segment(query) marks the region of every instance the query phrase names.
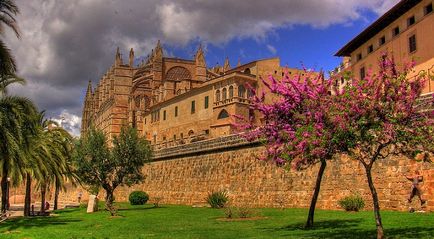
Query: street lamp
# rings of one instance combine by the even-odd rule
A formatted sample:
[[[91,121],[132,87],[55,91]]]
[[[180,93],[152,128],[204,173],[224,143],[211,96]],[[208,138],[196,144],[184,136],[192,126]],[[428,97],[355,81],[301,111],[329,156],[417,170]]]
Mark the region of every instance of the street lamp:
[[[6,204],[6,210],[9,210],[10,208],[9,194],[10,190],[9,191],[10,187],[10,182],[11,178],[9,176],[7,179],[7,186],[6,193],[7,191],[6,195],[7,193]]]

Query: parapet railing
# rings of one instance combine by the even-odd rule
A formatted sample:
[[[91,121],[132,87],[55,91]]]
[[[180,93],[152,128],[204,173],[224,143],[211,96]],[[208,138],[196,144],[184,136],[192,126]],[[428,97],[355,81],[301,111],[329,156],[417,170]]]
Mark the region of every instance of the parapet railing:
[[[178,146],[153,151],[153,160],[162,160],[167,159],[184,156],[188,156],[201,154],[206,153],[217,152],[231,149],[251,146],[260,144],[257,141],[253,142],[248,141],[239,134],[235,134],[226,136],[200,141]]]

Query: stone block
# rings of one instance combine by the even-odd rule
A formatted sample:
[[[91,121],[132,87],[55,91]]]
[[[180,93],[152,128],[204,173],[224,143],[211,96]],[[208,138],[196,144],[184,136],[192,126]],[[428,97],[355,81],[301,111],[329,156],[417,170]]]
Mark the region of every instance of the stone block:
[[[89,195],[88,205],[87,209],[87,213],[92,213],[98,211],[98,199],[97,195]]]

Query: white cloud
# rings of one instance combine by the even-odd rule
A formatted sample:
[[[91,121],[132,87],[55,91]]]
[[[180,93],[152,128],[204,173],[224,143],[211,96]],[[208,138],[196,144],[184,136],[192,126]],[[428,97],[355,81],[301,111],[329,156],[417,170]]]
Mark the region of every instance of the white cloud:
[[[78,136],[80,135],[81,123],[81,117],[78,116],[70,113],[66,110],[63,110],[59,116],[52,118],[52,120],[56,121],[59,125],[69,132],[73,136]]]
[[[270,52],[271,53],[274,55],[278,52],[277,51],[275,47],[269,44],[267,44],[266,47]]]

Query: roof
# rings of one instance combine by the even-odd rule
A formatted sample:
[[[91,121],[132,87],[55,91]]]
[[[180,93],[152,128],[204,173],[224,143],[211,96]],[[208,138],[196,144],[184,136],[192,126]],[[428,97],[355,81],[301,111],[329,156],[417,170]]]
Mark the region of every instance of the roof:
[[[387,12],[379,18],[353,39],[349,42],[336,53],[335,56],[349,56],[354,51],[367,41],[373,37],[382,30],[388,26],[397,19],[409,10],[422,1],[423,0],[402,0],[398,3]]]

